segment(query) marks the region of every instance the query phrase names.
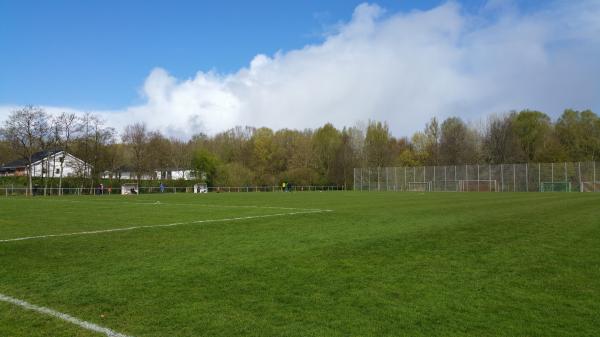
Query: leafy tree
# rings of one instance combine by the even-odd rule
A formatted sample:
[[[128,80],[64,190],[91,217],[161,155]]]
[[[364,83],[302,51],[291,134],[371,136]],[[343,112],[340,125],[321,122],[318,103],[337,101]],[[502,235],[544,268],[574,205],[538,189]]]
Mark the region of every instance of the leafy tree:
[[[544,141],[547,139],[548,133],[552,131],[550,118],[545,114],[538,111],[524,110],[516,114],[513,115],[513,125],[514,131],[518,138],[522,150],[527,161],[537,161],[538,157],[544,146]]]
[[[467,126],[460,118],[454,117],[450,117],[443,122],[441,127],[440,150],[440,155],[441,163],[448,165],[464,164],[476,162],[477,157],[476,134],[471,130]]]
[[[598,145],[600,140],[600,119],[592,110],[578,111],[567,108],[558,119],[555,125],[555,131],[556,135],[568,154],[569,160],[575,161],[597,160],[600,149]]]
[[[203,148],[198,148],[195,152],[192,159],[192,167],[196,173],[196,177],[200,177],[209,185],[213,185],[217,173],[217,169],[219,162],[217,158],[214,154]]]
[[[387,123],[385,123],[370,121],[367,129],[365,139],[365,150],[367,154],[368,162],[369,166],[378,167],[383,167],[388,166],[391,162],[391,154],[392,138]]]
[[[341,133],[331,124],[327,123],[322,127],[316,130],[313,136],[313,148],[316,164],[322,180],[321,183],[328,183],[332,181],[332,177],[336,163],[336,155],[341,144]]]

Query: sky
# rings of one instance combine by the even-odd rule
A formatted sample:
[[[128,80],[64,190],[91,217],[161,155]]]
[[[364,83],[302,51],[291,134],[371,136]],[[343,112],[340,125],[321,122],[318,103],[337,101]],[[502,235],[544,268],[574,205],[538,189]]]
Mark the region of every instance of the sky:
[[[38,105],[50,112],[94,112],[119,131],[127,124],[142,122],[171,136],[186,138],[199,132],[214,134],[237,125],[266,126],[274,128],[314,128],[330,122],[340,128],[371,120],[387,121],[394,135],[407,136],[420,129],[432,117],[458,116],[467,121],[480,122],[491,114],[502,114],[511,110],[538,109],[556,118],[566,108],[600,110],[600,0],[557,1],[499,0],[447,1],[422,0],[338,1],[317,0],[295,1],[108,1],[20,1],[0,0],[0,121],[12,111],[26,104]]]

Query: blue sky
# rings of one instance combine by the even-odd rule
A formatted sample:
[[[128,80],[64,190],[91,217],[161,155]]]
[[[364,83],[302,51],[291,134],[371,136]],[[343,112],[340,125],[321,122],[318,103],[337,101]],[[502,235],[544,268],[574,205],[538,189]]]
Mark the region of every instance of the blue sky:
[[[0,1],[0,41],[3,51],[0,56],[0,104],[33,104],[71,106],[87,109],[113,109],[140,102],[137,90],[150,70],[156,67],[163,67],[176,77],[184,78],[192,76],[199,70],[214,70],[218,72],[232,72],[246,65],[258,53],[270,55],[280,50],[290,50],[321,41],[324,33],[338,22],[349,20],[355,7],[364,1],[357,0],[247,1],[144,1],[140,0],[118,1],[32,1],[28,0],[12,1]],[[428,9],[444,2],[431,0],[382,0],[374,2],[390,12]],[[476,10],[485,5],[486,1],[478,0],[462,2],[465,9]],[[524,7],[533,6],[530,1],[519,4]]]
[[[418,109],[418,116],[397,131],[405,132],[430,117],[465,111],[464,119],[475,118],[481,114],[509,109],[540,107],[555,113],[562,107],[596,107],[598,101],[580,93],[554,99],[551,104],[542,104],[543,95],[533,85],[522,88],[532,97],[510,97],[510,90],[475,93],[472,102],[455,88],[482,82],[507,81],[506,87],[514,87],[506,72],[491,72],[496,68],[515,68],[514,79],[548,60],[550,69],[564,69],[574,62],[582,63],[573,83],[587,84],[586,72],[598,70],[598,63],[589,60],[598,55],[594,37],[599,27],[582,13],[596,14],[598,1],[473,0],[452,2],[427,0],[378,0],[361,6],[362,1],[349,0],[257,1],[27,1],[0,0],[0,108],[30,104],[106,113],[108,119],[127,112],[130,120],[178,110],[193,110],[189,115],[182,115],[184,125],[191,120],[206,119],[206,107],[214,106],[216,112],[225,114],[229,123],[209,126],[210,131],[242,123],[269,124],[274,115],[265,115],[266,106],[291,92],[309,92],[314,82],[323,82],[323,98],[315,106],[301,106],[296,111],[311,123],[289,120],[289,127],[312,127],[326,120],[348,125],[360,120],[377,118],[399,123],[398,115]],[[418,97],[421,101],[448,95],[435,106],[392,102],[397,98],[380,93],[417,90],[430,96]],[[371,103],[354,112],[332,111],[342,107],[357,107],[349,98],[365,91],[363,78],[374,76],[368,88],[381,87],[363,100]],[[488,61],[493,55],[484,54],[491,44],[502,52],[520,48],[530,49],[532,59],[520,59],[527,51],[506,60]],[[358,72],[351,79],[343,78],[350,68],[338,69],[335,62],[326,67],[329,59],[351,59]],[[565,74],[557,72],[544,90],[566,91],[557,82]],[[276,104],[277,110],[288,109],[285,102],[306,101],[305,97],[291,97]],[[562,23],[569,22],[578,27],[561,37]],[[290,74],[316,73],[297,82]],[[566,52],[562,45],[576,45],[576,53]],[[389,81],[384,77],[388,68],[398,81]],[[434,86],[419,80],[425,76],[434,77]],[[352,35],[353,28],[372,35]],[[237,75],[243,69],[254,69],[248,74]],[[414,57],[424,51],[429,57]],[[351,80],[354,85],[339,89]],[[428,46],[419,38],[426,35]],[[275,97],[264,98],[268,91]],[[426,73],[427,69],[436,69],[435,73]],[[359,75],[362,68],[370,71]]]
[[[139,101],[137,90],[150,70],[159,65],[178,77],[190,77],[200,70],[233,71],[246,65],[257,53],[272,54],[280,50],[289,50],[322,40],[322,35],[327,26],[350,18],[354,9],[361,1],[346,0],[336,1],[146,1],[139,0],[121,1],[31,1],[27,0],[0,2],[0,41],[3,51],[0,55],[0,103],[19,104],[69,105],[84,108],[117,108]],[[429,8],[438,1],[386,1],[377,2],[392,11],[402,9]]]

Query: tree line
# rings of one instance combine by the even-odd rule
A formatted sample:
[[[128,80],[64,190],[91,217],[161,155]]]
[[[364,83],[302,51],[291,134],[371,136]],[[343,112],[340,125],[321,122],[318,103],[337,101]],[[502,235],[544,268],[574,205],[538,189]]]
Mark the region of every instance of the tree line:
[[[200,133],[185,141],[174,137],[167,137],[157,130],[149,130],[144,123],[135,123],[126,126],[120,134],[99,117],[90,113],[79,115],[68,113],[52,116],[39,107],[26,106],[11,113],[0,128],[0,164],[19,158],[30,162],[32,154],[41,150],[61,148],[90,164],[92,174],[86,178],[92,187],[105,172],[132,171],[139,178],[143,176],[156,176],[156,171],[171,169],[192,169],[212,186],[278,185],[284,180],[297,185],[334,184],[348,187],[352,185],[354,167],[445,165],[488,163],[560,162],[565,161],[596,161],[600,153],[600,118],[591,110],[578,111],[567,108],[555,121],[543,112],[530,110],[516,111],[488,117],[486,121],[477,125],[470,124],[458,117],[450,117],[440,121],[433,117],[423,129],[409,137],[396,137],[392,135],[387,122],[371,121],[339,129],[328,123],[316,129],[295,130],[291,129],[273,130],[269,128],[236,127],[211,136]]]

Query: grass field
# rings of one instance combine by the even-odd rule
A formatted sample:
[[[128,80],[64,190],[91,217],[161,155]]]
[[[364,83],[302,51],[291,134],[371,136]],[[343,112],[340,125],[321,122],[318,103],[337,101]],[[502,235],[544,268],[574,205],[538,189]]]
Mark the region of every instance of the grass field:
[[[600,194],[568,193],[416,193],[303,192],[292,193],[195,194],[43,198],[0,198],[0,291],[2,295],[60,312],[131,337],[233,336],[592,336],[600,334]],[[0,336],[103,336],[65,321],[0,299]]]

